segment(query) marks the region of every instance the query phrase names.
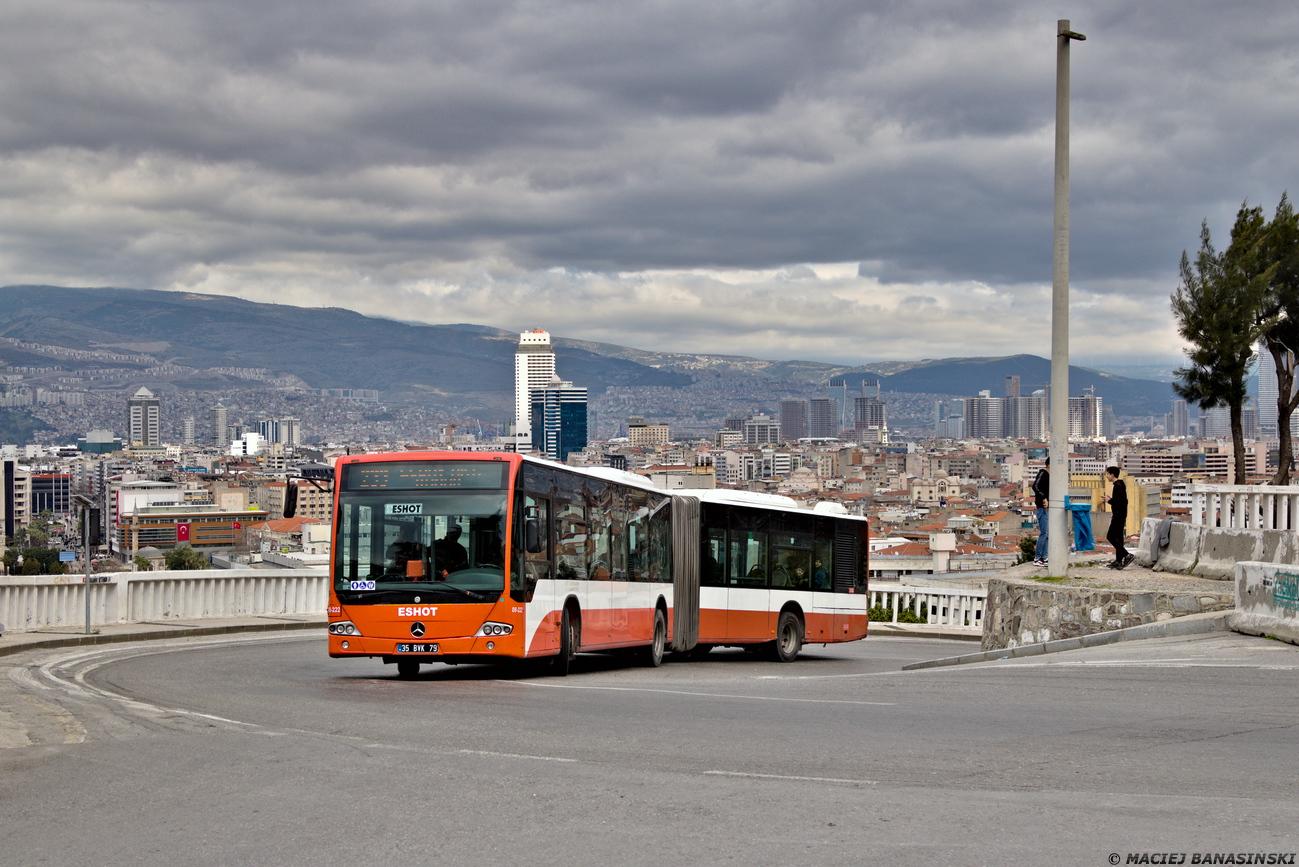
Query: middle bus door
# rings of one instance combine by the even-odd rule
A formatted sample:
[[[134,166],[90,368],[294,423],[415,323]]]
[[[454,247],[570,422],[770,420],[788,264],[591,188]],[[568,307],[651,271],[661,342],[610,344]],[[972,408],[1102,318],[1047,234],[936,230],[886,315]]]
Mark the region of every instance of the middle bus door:
[[[730,578],[727,595],[727,640],[748,643],[768,640],[773,632],[769,620],[770,597],[767,547],[768,535],[765,531],[732,530],[730,534]]]

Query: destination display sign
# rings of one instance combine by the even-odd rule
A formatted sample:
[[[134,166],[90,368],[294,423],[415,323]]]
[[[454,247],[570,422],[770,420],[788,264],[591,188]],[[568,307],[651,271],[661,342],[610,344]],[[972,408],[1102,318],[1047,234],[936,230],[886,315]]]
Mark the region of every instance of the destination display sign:
[[[509,466],[507,462],[487,461],[395,461],[351,464],[344,467],[342,488],[346,491],[490,489],[503,489],[506,485],[506,471]]]

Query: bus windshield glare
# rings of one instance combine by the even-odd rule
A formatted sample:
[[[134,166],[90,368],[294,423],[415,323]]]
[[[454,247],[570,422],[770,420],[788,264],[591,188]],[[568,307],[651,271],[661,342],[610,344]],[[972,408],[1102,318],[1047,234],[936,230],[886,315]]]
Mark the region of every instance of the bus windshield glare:
[[[506,497],[504,491],[472,491],[384,490],[340,493],[338,507],[339,524],[335,547],[335,593],[343,604],[386,604],[436,601],[443,604],[495,602],[505,588],[504,570]]]

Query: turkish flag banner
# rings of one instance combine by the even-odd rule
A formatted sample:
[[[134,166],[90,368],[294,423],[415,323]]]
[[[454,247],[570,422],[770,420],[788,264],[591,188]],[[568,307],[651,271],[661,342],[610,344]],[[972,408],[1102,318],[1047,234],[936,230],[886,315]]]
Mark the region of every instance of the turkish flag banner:
[[[177,529],[177,542],[185,542],[190,540],[191,523],[179,523],[176,525]]]
[[[233,529],[236,530],[242,529],[242,526],[240,522],[236,521],[234,522],[233,523]]]

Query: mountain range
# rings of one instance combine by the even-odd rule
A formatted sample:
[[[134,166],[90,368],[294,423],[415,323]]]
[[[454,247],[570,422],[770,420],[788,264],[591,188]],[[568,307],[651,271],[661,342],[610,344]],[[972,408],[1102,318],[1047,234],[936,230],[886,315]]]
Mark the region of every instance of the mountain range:
[[[11,367],[45,368],[55,365],[88,381],[87,387],[122,387],[124,379],[158,389],[216,390],[249,387],[249,378],[286,380],[313,388],[376,389],[387,402],[435,405],[509,407],[512,393],[517,332],[473,324],[429,325],[369,317],[340,308],[304,308],[248,301],[234,297],[120,288],[75,288],[25,285],[0,287],[0,364]],[[1050,361],[1032,355],[874,363],[851,367],[812,361],[782,361],[723,355],[662,352],[556,337],[557,366],[564,377],[599,394],[611,387],[684,389],[703,380],[753,379],[814,391],[833,376],[880,379],[884,392],[968,396],[985,389],[1000,397],[1007,375],[1020,375],[1022,393],[1029,394],[1050,380]],[[1127,378],[1087,368],[1070,367],[1070,387],[1074,395],[1091,386],[1122,416],[1166,413],[1172,394],[1168,383]],[[91,371],[122,370],[117,379],[94,380]]]

